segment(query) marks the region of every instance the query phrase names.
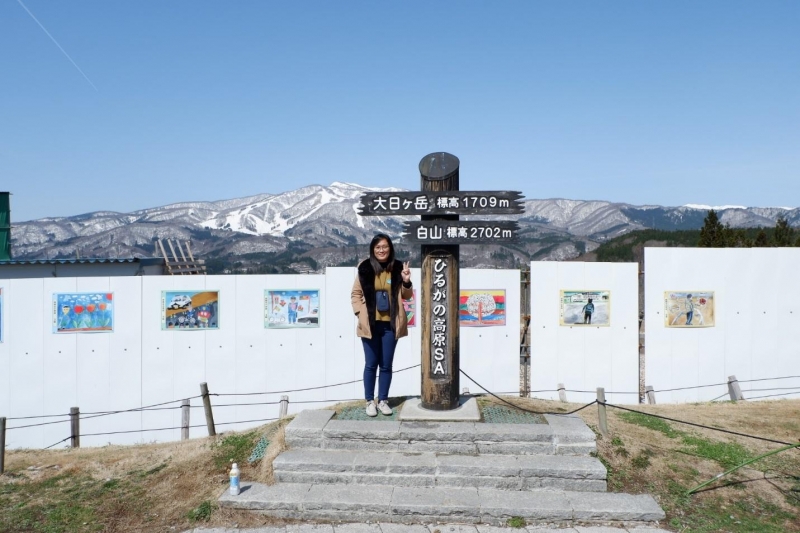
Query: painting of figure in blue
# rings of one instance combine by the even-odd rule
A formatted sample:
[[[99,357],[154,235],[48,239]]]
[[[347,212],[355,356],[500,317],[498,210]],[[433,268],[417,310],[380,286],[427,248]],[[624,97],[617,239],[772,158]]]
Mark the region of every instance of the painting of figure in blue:
[[[90,293],[54,293],[52,299],[52,332],[57,333],[98,332],[113,332],[113,293]]]
[[[265,327],[269,329],[274,328],[296,328],[319,327],[320,314],[319,309],[319,290],[265,290],[264,302]]]

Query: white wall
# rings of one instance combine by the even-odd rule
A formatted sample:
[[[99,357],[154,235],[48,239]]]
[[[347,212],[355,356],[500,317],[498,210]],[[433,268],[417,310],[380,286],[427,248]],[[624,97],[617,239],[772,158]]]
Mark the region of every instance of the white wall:
[[[605,387],[607,401],[611,403],[638,403],[638,394],[612,394],[616,392],[638,392],[638,265],[634,263],[560,262],[531,262],[531,391],[554,391],[559,383],[564,383],[566,389],[592,392],[585,393],[567,392],[568,401],[587,403],[596,399],[596,387]],[[599,290],[611,290],[611,306],[610,327],[560,326],[560,290]],[[558,399],[558,392],[532,392],[531,396],[549,399]]]
[[[800,376],[800,281],[797,274],[800,263],[800,248],[709,249],[689,248],[645,248],[645,277],[646,383],[653,386],[657,391],[726,382],[731,374],[741,381],[786,376]],[[716,323],[714,327],[692,329],[664,327],[664,291],[693,291],[714,290]],[[720,396],[727,400],[727,385],[713,387],[656,393],[657,402],[689,402],[710,400]],[[800,378],[740,383],[745,398],[790,392],[791,387],[800,392]],[[789,388],[781,390],[755,390],[775,387]],[[783,398],[800,397],[796,393]]]
[[[362,398],[363,347],[355,335],[356,323],[350,304],[350,292],[355,275],[355,268],[329,268],[325,275],[179,276],[22,279],[0,280],[4,301],[4,342],[0,344],[0,415],[10,418],[68,413],[70,407],[79,406],[82,413],[130,409],[199,395],[199,383],[207,381],[211,394],[235,394],[272,391],[276,394],[249,396],[212,396],[215,421],[220,431],[258,426],[260,422],[228,423],[276,417],[278,405],[241,405],[227,407],[223,404],[278,402],[282,391],[351,382],[355,383],[290,394],[290,413],[342,400]],[[492,391],[518,391],[519,315],[519,270],[461,270],[462,289],[506,289],[508,311],[506,327],[462,328],[461,368]],[[113,292],[115,304],[113,333],[52,334],[50,320],[52,292]],[[160,324],[160,291],[169,289],[220,290],[220,330],[211,331],[162,331]],[[265,330],[263,311],[264,289],[320,289],[320,328]],[[81,434],[180,427],[180,409],[161,409],[82,419]],[[7,432],[7,445],[12,448],[49,446],[70,435],[68,421]],[[181,437],[178,429],[80,437],[82,446],[176,440]],[[398,342],[394,370],[420,364],[420,326]],[[419,395],[420,369],[413,369],[394,374],[391,395]],[[200,399],[192,399],[191,425],[203,425],[205,421]],[[63,420],[67,418],[8,420],[9,427]],[[420,269],[412,269],[412,278],[420,299]],[[191,428],[190,437],[206,435],[205,427]],[[462,385],[479,392],[479,388],[462,377]]]

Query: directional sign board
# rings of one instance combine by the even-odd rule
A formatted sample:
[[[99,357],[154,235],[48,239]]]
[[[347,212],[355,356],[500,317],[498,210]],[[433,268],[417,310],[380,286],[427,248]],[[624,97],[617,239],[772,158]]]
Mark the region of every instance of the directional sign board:
[[[409,244],[440,244],[444,245],[457,244],[496,244],[514,242],[517,238],[518,223],[511,221],[476,221],[446,220],[428,220],[422,221],[405,222],[403,237]]]
[[[465,191],[417,192],[409,191],[407,192],[388,192],[368,193],[362,194],[359,209],[360,216],[424,215],[480,215],[521,214],[525,212],[521,193],[517,191]]]

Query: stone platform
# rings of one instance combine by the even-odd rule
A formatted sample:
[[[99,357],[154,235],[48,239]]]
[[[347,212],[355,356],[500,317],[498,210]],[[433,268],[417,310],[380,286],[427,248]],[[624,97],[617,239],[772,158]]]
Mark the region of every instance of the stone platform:
[[[462,396],[458,407],[451,410],[445,410],[439,411],[426,409],[422,407],[420,398],[409,398],[403,404],[398,417],[402,421],[455,421],[478,422],[482,419],[476,398]]]
[[[662,510],[651,496],[606,493],[606,468],[591,454],[596,450],[595,435],[578,416],[545,415],[546,424],[493,424],[477,422],[359,421],[333,419],[334,411],[303,411],[285,428],[286,443],[290,449],[273,460],[273,471],[277,484],[269,486],[243,481],[240,496],[223,495],[218,502],[225,507],[249,509],[278,517],[320,520],[419,524],[433,521],[499,525],[512,517],[522,517],[530,521],[572,523],[620,521],[647,524],[665,518]]]

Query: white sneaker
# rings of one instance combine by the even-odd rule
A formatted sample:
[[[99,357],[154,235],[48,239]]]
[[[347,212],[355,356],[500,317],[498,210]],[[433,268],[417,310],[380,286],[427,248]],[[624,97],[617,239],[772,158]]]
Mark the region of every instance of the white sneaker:
[[[374,401],[368,401],[366,407],[366,412],[367,416],[372,417],[373,417],[377,416],[377,409]]]
[[[389,416],[393,414],[393,411],[386,400],[381,400],[378,405],[378,408],[383,415]]]

